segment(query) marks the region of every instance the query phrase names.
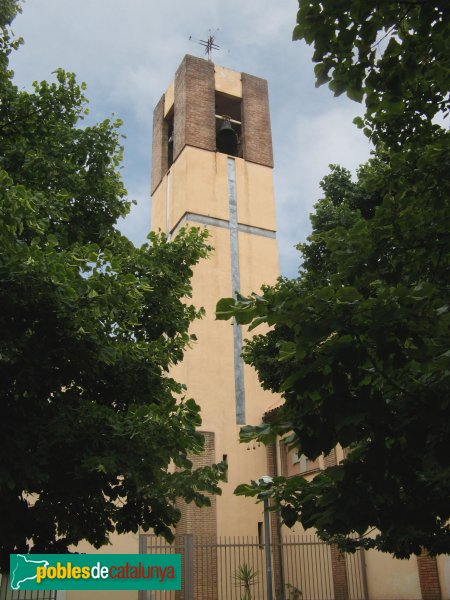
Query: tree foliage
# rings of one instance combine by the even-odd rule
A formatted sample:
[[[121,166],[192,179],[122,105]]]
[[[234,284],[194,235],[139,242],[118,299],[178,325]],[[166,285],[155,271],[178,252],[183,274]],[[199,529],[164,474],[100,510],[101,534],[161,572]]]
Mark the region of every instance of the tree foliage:
[[[1,0],[0,105],[0,482],[0,554],[32,551],[62,551],[84,539],[98,547],[108,542],[109,533],[152,529],[170,538],[180,515],[175,505],[178,496],[201,505],[209,502],[204,492],[218,492],[217,483],[222,471],[221,466],[194,470],[185,455],[202,451],[199,408],[193,400],[183,398],[184,388],[168,375],[169,368],[182,359],[184,350],[193,341],[187,328],[203,312],[190,305],[192,267],[209,252],[205,234],[195,230],[184,231],[172,242],[152,233],[147,244],[137,248],[113,227],[118,218],[128,213],[129,205],[118,169],[122,153],[117,120],[81,127],[87,103],[74,75],[57,69],[54,82],[35,83],[33,92],[18,90],[8,67],[8,54],[19,45],[8,26],[19,6],[13,1]],[[171,462],[176,468],[174,472],[167,471]]]
[[[241,429],[242,441],[254,439],[267,443],[285,435],[289,445],[313,460],[338,444],[348,449],[348,456],[340,465],[326,469],[309,482],[301,477],[275,478],[274,484],[243,484],[236,492],[246,495],[271,495],[287,525],[300,521],[304,527],[316,527],[321,538],[338,543],[345,551],[357,547],[376,548],[404,558],[426,547],[432,554],[450,552],[450,468],[448,451],[450,403],[449,298],[450,266],[450,145],[448,132],[432,123],[432,118],[441,107],[447,53],[442,49],[431,71],[416,71],[417,89],[441,90],[433,96],[413,96],[401,86],[402,111],[389,107],[392,43],[377,61],[375,52],[359,55],[359,63],[353,65],[358,47],[368,50],[385,29],[396,25],[394,39],[404,44],[397,66],[417,58],[413,52],[423,47],[425,22],[429,48],[440,48],[441,14],[449,7],[437,2],[357,3],[300,1],[299,22],[294,34],[316,44],[315,59],[333,65],[332,80],[337,92],[352,91],[356,75],[365,95],[367,110],[365,119],[377,144],[373,158],[360,168],[356,182],[345,169],[335,166],[322,182],[324,196],[316,205],[312,219],[313,231],[307,242],[298,246],[305,260],[296,280],[280,279],[276,286],[264,288],[262,295],[218,302],[217,318],[234,318],[252,328],[263,322],[272,326],[268,334],[256,336],[244,347],[244,360],[255,367],[263,387],[282,394],[285,402],[270,422]],[[407,12],[400,22],[394,19],[395,5],[398,15]],[[368,101],[372,93],[378,95],[378,105]],[[406,32],[403,19],[409,19]]]
[[[296,26],[293,35],[294,40],[302,39],[314,46],[315,73],[317,85],[329,82],[329,86],[336,96],[346,92],[351,99],[365,102],[366,112],[365,124],[361,119],[356,120],[361,127],[365,125],[367,132],[376,143],[382,141],[399,146],[412,136],[417,136],[430,128],[433,117],[439,113],[449,114],[450,105],[450,52],[448,42],[450,34],[450,6],[446,0],[384,0],[376,2],[364,2],[360,0],[300,0]]]

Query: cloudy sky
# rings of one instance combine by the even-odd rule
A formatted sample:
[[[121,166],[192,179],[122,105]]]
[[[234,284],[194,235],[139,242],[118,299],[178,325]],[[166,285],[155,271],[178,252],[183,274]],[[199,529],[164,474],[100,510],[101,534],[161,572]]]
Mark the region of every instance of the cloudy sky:
[[[150,228],[149,178],[151,154],[151,123],[153,107],[172,79],[178,65],[186,53],[202,56],[203,49],[188,38],[203,39],[218,28],[216,39],[222,49],[214,55],[214,62],[234,70],[247,72],[268,79],[275,161],[275,184],[281,271],[283,275],[295,276],[299,263],[299,256],[293,245],[304,240],[310,231],[309,214],[315,201],[320,197],[319,181],[327,172],[329,163],[338,163],[353,171],[367,159],[370,150],[368,141],[352,123],[353,117],[360,113],[360,106],[345,97],[335,98],[327,87],[315,88],[310,48],[303,42],[291,42],[291,33],[295,24],[297,0],[26,0],[23,11],[13,24],[14,31],[25,39],[25,44],[12,59],[18,86],[28,88],[33,80],[49,79],[56,67],[76,72],[78,80],[88,83],[87,95],[90,101],[90,120],[97,121],[114,114],[124,120],[123,132],[126,136],[123,175],[130,197],[137,200],[137,205],[120,227],[137,245],[143,242]]]

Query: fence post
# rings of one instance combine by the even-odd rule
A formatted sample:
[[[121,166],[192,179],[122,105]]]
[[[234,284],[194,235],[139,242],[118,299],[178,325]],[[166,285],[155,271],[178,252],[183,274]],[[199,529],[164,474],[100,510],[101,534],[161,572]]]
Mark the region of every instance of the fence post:
[[[265,544],[266,568],[267,595],[268,600],[272,600],[273,597],[272,592],[272,580],[271,557],[270,530],[269,519],[269,513],[268,511],[269,507],[267,498],[264,498],[264,522]]]
[[[193,534],[186,534],[183,538],[183,566],[184,588],[184,600],[194,600],[193,569]]]
[[[349,600],[347,569],[345,556],[334,543],[330,545],[332,575],[333,579],[334,596],[335,600]]]
[[[360,564],[362,579],[363,588],[364,600],[369,600],[368,587],[367,574],[365,556],[365,551],[363,548],[359,548],[360,562]]]
[[[146,554],[147,552],[147,538],[144,534],[140,533],[139,536],[139,554]],[[147,592],[144,590],[139,590],[138,593],[138,600],[146,600]]]

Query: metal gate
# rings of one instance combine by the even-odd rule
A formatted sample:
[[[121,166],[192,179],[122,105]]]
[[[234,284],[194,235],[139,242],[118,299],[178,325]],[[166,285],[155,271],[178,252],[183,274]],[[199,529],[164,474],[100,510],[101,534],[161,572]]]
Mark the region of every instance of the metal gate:
[[[139,600],[239,600],[245,596],[245,587],[240,573],[243,566],[251,576],[250,586],[251,600],[267,600],[265,547],[259,538],[243,537],[211,537],[186,535],[178,537],[172,545],[153,535],[140,535],[140,553],[179,553],[182,557],[182,590],[178,592],[158,591],[140,592]],[[340,555],[331,547],[313,535],[285,536],[279,544],[271,544],[272,596],[274,600],[337,600],[335,581],[337,574],[336,559],[343,562],[339,565],[344,578],[345,598],[349,600],[367,600],[367,587],[362,553]]]

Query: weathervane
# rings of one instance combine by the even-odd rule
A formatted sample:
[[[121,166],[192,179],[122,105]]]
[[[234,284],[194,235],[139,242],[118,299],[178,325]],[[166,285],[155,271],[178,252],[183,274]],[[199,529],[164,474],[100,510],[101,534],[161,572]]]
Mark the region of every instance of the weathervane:
[[[219,50],[220,46],[215,43],[215,35],[218,30],[217,28],[213,35],[209,29],[209,34],[207,40],[195,40],[205,48],[205,53],[208,57],[208,61],[212,59],[212,54],[213,50]],[[193,39],[190,35],[189,40]]]

